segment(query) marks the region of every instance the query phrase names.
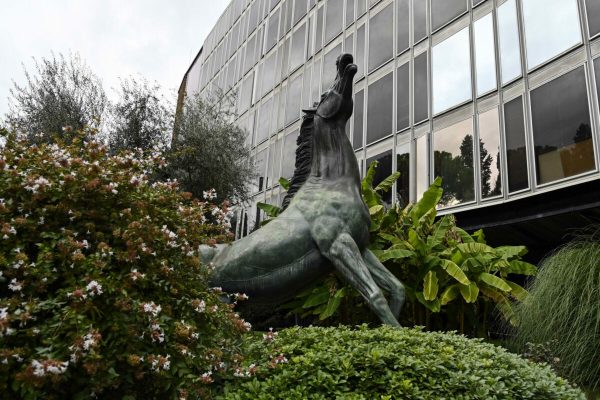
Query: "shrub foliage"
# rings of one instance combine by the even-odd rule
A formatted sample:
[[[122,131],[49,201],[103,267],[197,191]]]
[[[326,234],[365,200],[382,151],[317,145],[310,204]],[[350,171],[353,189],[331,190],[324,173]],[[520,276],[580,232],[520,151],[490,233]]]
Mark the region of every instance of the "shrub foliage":
[[[263,335],[265,340],[250,340],[248,346],[249,356],[247,362],[254,376],[226,381],[221,399],[375,399],[525,399],[585,399],[584,395],[562,378],[556,376],[549,367],[532,363],[493,345],[450,333],[427,333],[417,329],[382,327],[370,330],[364,325],[355,330],[347,327],[329,328],[293,328]]]
[[[157,154],[144,156],[131,152],[109,157],[106,148],[97,142],[82,140],[91,133],[74,133],[75,139],[70,145],[54,144],[32,145],[4,132],[8,142],[0,153],[0,310],[0,390],[4,398],[87,398],[96,395],[106,399],[134,395],[143,398],[185,398],[187,394],[202,393],[215,374],[235,367],[239,357],[235,352],[237,340],[250,327],[232,311],[232,306],[220,302],[221,291],[207,287],[208,268],[200,263],[197,249],[200,244],[228,240],[229,211],[226,202],[220,206],[192,199],[190,194],[178,191],[176,182],[149,184],[148,177],[156,165],[164,165],[164,160]]]

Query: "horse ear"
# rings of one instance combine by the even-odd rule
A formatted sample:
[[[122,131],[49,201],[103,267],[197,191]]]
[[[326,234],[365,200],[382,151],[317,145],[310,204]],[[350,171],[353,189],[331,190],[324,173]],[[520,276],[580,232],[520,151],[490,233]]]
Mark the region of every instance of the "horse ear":
[[[325,119],[332,117],[337,114],[341,107],[342,103],[342,95],[332,90],[325,97],[320,103],[317,108],[316,114]]]

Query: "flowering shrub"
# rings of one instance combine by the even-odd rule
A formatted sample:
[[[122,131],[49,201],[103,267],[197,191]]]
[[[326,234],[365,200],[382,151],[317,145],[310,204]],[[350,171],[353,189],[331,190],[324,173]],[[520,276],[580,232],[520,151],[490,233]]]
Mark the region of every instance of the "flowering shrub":
[[[77,133],[73,144],[31,145],[3,131],[7,143],[0,153],[0,391],[3,398],[121,398],[125,396],[144,398],[181,398],[202,396],[208,384],[221,375],[239,373],[241,358],[234,350],[241,334],[251,327],[219,299],[224,295],[219,289],[206,286],[210,267],[200,263],[198,246],[232,239],[228,230],[230,214],[227,203],[217,206],[207,201],[193,200],[190,194],[177,191],[177,182],[149,183],[149,175],[165,164],[160,154],[125,153],[109,157],[105,146],[95,141],[84,141],[85,133]],[[236,294],[232,300],[245,300],[245,295]],[[215,193],[207,193],[206,198],[213,198]]]

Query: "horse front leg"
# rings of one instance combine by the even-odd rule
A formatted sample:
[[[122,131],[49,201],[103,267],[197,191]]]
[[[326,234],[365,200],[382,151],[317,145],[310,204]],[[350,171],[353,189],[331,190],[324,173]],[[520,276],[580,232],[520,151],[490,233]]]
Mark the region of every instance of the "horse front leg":
[[[400,326],[395,316],[391,310],[382,292],[375,282],[353,238],[348,233],[342,233],[333,241],[327,250],[323,253],[325,257],[329,259],[335,268],[362,296],[370,307],[380,319],[382,323],[394,326]]]
[[[366,249],[363,253],[363,257],[370,272],[377,285],[378,285],[387,291],[390,296],[389,306],[394,316],[398,319],[405,300],[405,290],[403,285],[379,260],[370,250]]]

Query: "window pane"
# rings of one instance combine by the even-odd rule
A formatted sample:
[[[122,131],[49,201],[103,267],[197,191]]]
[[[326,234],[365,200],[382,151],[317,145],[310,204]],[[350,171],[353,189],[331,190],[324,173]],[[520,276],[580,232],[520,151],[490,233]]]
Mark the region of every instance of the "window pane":
[[[595,75],[596,85],[598,97],[600,100],[600,58],[596,58],[593,63],[594,65]]]
[[[270,186],[276,185],[280,177],[281,145],[282,140],[278,140],[271,143],[269,151],[269,175],[267,185]]]
[[[500,144],[499,111],[495,108],[479,115],[479,124],[480,144],[479,142],[481,181],[481,194],[484,199],[502,194],[501,181]]]
[[[239,106],[240,114],[243,113],[250,107],[252,98],[252,93],[254,81],[254,72],[251,72],[244,80],[242,86],[240,96],[240,102]]]
[[[392,133],[392,124],[393,84],[393,75],[390,71],[390,73],[369,86],[367,108],[367,145]]]
[[[269,137],[270,129],[270,119],[272,112],[272,108],[273,104],[272,102],[272,98],[271,98],[261,105],[259,112],[256,134],[256,144],[258,145]]]
[[[373,161],[378,161],[378,165],[373,178],[373,187],[375,187],[380,183],[392,173],[392,152],[393,151],[389,150],[385,152],[376,156],[369,158],[366,163],[367,169]],[[382,194],[382,199],[387,205],[391,205],[392,197],[392,191],[390,190]]]
[[[467,5],[465,0],[431,0],[432,16],[432,32],[449,22],[463,13],[467,11]]]
[[[506,145],[507,153],[506,157],[508,176],[508,186],[509,192],[525,189],[529,187],[528,178],[526,149],[525,144],[525,134],[522,96],[507,102],[504,107],[505,119],[505,127]]]
[[[254,192],[258,192],[262,191],[265,187],[265,183],[266,159],[266,148],[258,153],[255,157],[255,166],[256,178],[254,186]]]
[[[416,201],[420,200],[423,194],[429,186],[429,156],[427,135],[424,135],[416,139]]]
[[[494,31],[492,14],[489,14],[474,23],[474,42],[476,63],[476,72],[477,94],[479,96],[497,88],[496,73],[496,59],[494,47]]]
[[[414,63],[414,124],[428,118],[428,87],[427,83],[428,79],[427,72],[427,53],[425,52],[415,58]]]
[[[397,157],[397,171],[400,172],[400,176],[396,183],[396,187],[397,201],[400,205],[402,207],[406,206],[409,202],[410,193],[409,189],[410,179],[410,143],[397,146],[396,159]]]
[[[443,194],[439,204],[440,207],[447,207],[474,200],[473,134],[472,119],[471,118],[441,130],[434,134],[434,176],[442,178]]]
[[[409,4],[409,0],[397,0],[397,52],[400,53],[407,49],[410,45],[409,41],[410,13]]]
[[[370,19],[369,26],[369,61],[368,63],[370,72],[385,63],[393,57],[393,22],[392,3],[386,7],[386,8]]]
[[[306,40],[306,24],[302,24],[302,26],[293,33],[292,40],[292,47],[291,51],[289,71],[292,72],[297,68],[302,65],[305,60]]]
[[[334,81],[337,73],[336,68],[336,63],[337,57],[341,54],[342,50],[342,44],[340,43],[333,49],[328,52],[324,57],[323,61],[323,65],[322,82],[323,82],[322,89],[323,92],[330,88]]]
[[[315,53],[322,48],[323,34],[323,13],[324,7],[322,7],[318,9],[317,14],[317,21],[315,39]]]
[[[523,9],[528,69],[535,67],[581,42],[581,35],[578,12],[577,0],[523,0]]]
[[[312,106],[310,95],[311,84],[310,80],[312,79],[312,65],[307,65],[304,70],[302,86],[302,99],[301,108],[308,108]]]
[[[354,54],[353,53],[353,35],[351,34],[345,38],[344,41],[344,47],[343,51],[346,53]]]
[[[282,80],[288,75],[289,59],[289,54],[291,38],[289,36],[283,43],[279,50],[281,55],[281,69],[277,81],[278,82]]]
[[[406,63],[397,69],[397,132],[408,127],[410,123],[409,118],[409,105],[410,101],[409,80],[409,63]]]
[[[267,36],[267,40],[265,44],[265,51],[267,52],[277,43],[278,33],[278,29],[280,13],[280,8],[269,18]]]
[[[354,6],[355,0],[346,0],[346,26],[347,26],[351,25],[354,21]]]
[[[589,33],[590,37],[597,35],[600,31],[600,3],[596,0],[586,0],[586,6],[588,21]]]
[[[516,6],[515,0],[508,0],[498,8],[497,18],[498,22],[498,29],[500,49],[502,83],[504,84],[520,76],[521,76],[521,62],[519,44],[519,38],[517,21]]]
[[[299,131],[297,130],[290,134],[285,137],[284,141],[284,145],[282,159],[282,170],[281,175],[288,180],[292,178],[294,170],[295,164],[295,152],[297,147],[296,143]]]
[[[426,6],[427,2],[422,0],[413,0],[414,27],[414,43],[416,43],[427,36],[427,17]]]
[[[295,0],[294,8],[293,25],[295,25],[307,12],[307,4],[306,0]]]
[[[357,0],[357,18],[363,15],[366,11],[366,1],[368,0]]]
[[[291,80],[291,84],[288,84],[287,91],[286,109],[285,124],[286,126],[290,124],[300,118],[301,106],[302,80],[302,73]]]
[[[595,168],[592,134],[584,68],[582,66],[532,91],[531,98],[533,131],[536,159],[536,170],[537,182],[541,184],[580,174]]]
[[[469,46],[469,31],[467,27],[432,48],[432,56],[433,98],[433,110],[434,114],[444,111],[454,106],[472,98],[471,85],[470,51]]]
[[[315,63],[313,70],[313,76],[311,80],[312,84],[311,93],[312,101],[319,103],[321,94],[319,89],[321,77],[321,68],[322,60],[318,58]]]
[[[353,146],[355,150],[361,148],[363,145],[363,121],[364,99],[364,89],[355,94],[354,105],[354,115],[353,138]]]
[[[356,59],[355,61],[358,68],[357,70],[356,79],[358,79],[364,76],[365,66],[365,26],[364,24],[358,28],[357,33],[357,42]]]
[[[263,78],[261,88],[262,89],[261,98],[265,94],[269,92],[273,87],[274,83],[276,68],[276,64],[277,54],[278,53],[274,52],[267,57],[263,66]]]
[[[327,5],[325,27],[325,39],[324,43],[328,43],[342,31],[342,27],[343,21],[342,22],[343,12],[343,4],[342,0],[328,0]]]
[[[255,53],[256,35],[249,39],[246,48],[246,55],[244,61],[244,68],[243,73],[246,74],[254,64],[255,57],[254,55]]]

